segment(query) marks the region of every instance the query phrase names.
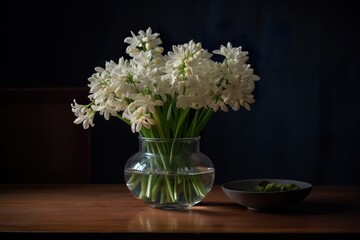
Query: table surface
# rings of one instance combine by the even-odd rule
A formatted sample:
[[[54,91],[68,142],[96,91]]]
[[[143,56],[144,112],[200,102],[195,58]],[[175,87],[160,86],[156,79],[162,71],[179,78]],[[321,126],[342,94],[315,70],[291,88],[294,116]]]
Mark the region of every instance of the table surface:
[[[269,237],[280,238],[295,235],[299,237],[319,237],[360,236],[360,187],[314,186],[312,192],[303,202],[276,212],[264,212],[249,210],[230,201],[222,191],[220,186],[214,186],[212,190],[201,203],[189,209],[183,210],[158,210],[144,205],[141,201],[134,198],[124,185],[110,184],[101,185],[95,184],[85,184],[83,185],[0,185],[0,236],[5,234],[9,236],[52,234],[69,237],[65,234],[76,234],[85,238],[91,235],[100,237],[104,234],[112,239],[136,236],[136,239],[147,239],[151,236],[160,239],[166,239],[170,236],[174,239],[178,236],[183,239],[210,239],[222,234],[221,238],[240,236],[251,239]]]

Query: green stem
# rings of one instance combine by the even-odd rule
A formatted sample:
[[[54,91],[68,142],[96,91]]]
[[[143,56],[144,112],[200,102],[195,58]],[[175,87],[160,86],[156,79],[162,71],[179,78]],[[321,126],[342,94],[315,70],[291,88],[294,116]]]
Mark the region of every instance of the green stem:
[[[115,116],[127,124],[131,126],[130,120],[127,119],[122,117],[122,116],[118,114]]]
[[[175,134],[172,140],[172,143],[170,153],[170,166],[172,166],[173,161],[173,157],[174,145],[176,141],[179,131],[180,130],[183,123],[185,119],[189,112],[189,108],[188,108],[184,110],[183,110],[180,115],[179,119],[176,126]]]
[[[196,128],[195,127],[194,136],[196,136],[200,135],[201,132],[213,114],[214,113],[213,109],[203,109],[201,114],[200,115],[199,121]]]
[[[188,137],[192,137],[196,135],[194,135],[195,131],[195,128],[197,124],[197,122],[199,115],[199,111],[201,110],[197,109],[195,112],[195,113],[194,117],[193,117],[188,131],[186,135]]]

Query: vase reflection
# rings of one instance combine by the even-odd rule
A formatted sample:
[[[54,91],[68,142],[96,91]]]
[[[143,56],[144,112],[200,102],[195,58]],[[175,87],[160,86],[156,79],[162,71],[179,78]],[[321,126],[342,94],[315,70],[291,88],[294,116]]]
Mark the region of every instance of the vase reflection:
[[[138,226],[139,232],[190,232],[188,231],[197,232],[206,232],[206,220],[208,215],[215,215],[219,214],[210,207],[206,206],[195,206],[194,208],[177,211],[169,211],[159,210],[151,208],[144,208],[139,211],[138,214],[133,216],[128,223],[128,229],[134,229],[134,226]]]

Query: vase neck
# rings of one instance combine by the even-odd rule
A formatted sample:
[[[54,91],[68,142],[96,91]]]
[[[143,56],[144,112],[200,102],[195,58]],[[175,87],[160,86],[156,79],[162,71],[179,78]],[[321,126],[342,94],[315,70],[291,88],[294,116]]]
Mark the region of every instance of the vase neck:
[[[141,152],[146,152],[150,150],[158,149],[164,151],[168,151],[172,149],[180,149],[184,152],[198,152],[200,147],[200,137],[184,138],[169,139],[155,138],[151,138],[139,137],[139,148]]]

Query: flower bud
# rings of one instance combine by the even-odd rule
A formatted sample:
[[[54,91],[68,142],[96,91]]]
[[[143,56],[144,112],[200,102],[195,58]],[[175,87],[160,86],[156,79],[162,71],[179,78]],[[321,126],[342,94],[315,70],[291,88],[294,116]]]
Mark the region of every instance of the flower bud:
[[[162,52],[163,54],[164,49],[161,47],[157,47],[153,50],[156,50],[154,51],[161,54]]]

